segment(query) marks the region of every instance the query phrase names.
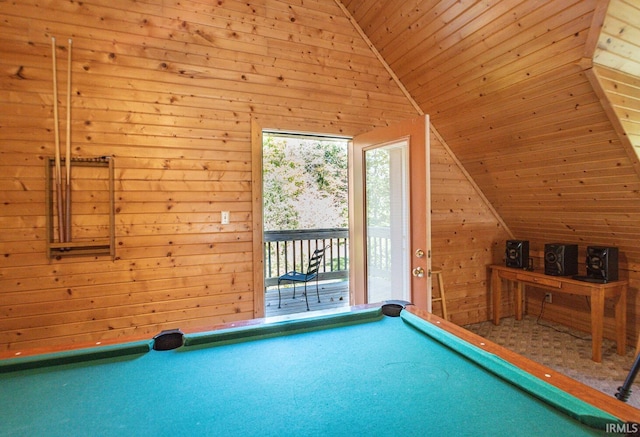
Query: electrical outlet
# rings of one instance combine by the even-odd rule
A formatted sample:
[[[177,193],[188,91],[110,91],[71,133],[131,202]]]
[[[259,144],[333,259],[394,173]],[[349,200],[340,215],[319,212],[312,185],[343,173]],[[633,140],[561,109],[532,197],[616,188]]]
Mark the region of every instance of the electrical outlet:
[[[552,303],[552,293],[545,293],[545,297],[544,299],[546,303]]]
[[[226,225],[230,223],[230,215],[229,211],[221,211],[221,223],[222,225]]]

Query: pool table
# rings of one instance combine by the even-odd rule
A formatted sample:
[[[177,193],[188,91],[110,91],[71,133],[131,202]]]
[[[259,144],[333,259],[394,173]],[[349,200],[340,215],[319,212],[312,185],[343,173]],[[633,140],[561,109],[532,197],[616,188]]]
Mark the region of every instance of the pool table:
[[[395,302],[386,305],[355,307],[341,313],[323,313],[296,320],[288,318],[229,324],[204,332],[172,332],[156,339],[0,360],[0,435],[122,436],[201,435],[212,436],[399,435],[602,435],[605,431],[634,429],[640,421],[640,411],[614,398],[591,389],[411,305]],[[170,337],[159,348],[155,343]]]

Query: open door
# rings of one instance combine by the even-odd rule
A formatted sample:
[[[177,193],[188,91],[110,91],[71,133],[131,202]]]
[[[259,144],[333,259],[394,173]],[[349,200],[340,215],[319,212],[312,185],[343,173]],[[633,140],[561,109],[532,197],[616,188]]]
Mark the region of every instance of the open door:
[[[407,300],[431,312],[431,265],[429,143],[429,120],[427,115],[362,134],[353,139],[350,156],[350,188],[349,192],[350,224],[350,291],[354,304],[370,303],[393,299]]]

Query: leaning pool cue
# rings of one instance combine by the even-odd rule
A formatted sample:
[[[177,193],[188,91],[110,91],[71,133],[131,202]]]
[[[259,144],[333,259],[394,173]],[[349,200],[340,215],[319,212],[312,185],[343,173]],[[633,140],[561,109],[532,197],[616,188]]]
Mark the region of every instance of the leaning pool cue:
[[[71,137],[70,139],[71,131],[71,64],[72,42],[70,38],[68,41],[69,46],[68,51],[68,66],[67,89],[67,101],[66,124],[66,156],[65,160],[66,178],[66,187],[65,204],[66,208],[65,221],[65,241],[72,241],[71,228]]]
[[[54,100],[53,104],[54,110],[54,124],[55,146],[55,180],[57,196],[58,229],[59,231],[59,242],[64,242],[64,228],[65,224],[63,214],[62,188],[61,165],[59,131],[58,108],[57,80],[56,61],[56,41],[55,37],[52,37],[52,52],[53,74],[53,94]]]

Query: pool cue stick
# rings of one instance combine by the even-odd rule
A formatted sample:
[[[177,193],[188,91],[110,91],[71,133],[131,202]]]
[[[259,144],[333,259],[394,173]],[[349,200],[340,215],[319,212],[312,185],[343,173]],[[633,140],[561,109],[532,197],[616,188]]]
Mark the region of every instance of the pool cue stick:
[[[59,242],[64,242],[64,223],[62,198],[61,175],[60,150],[59,131],[58,108],[57,80],[56,63],[56,41],[55,37],[52,37],[52,51],[53,73],[53,84],[54,106],[54,124],[55,146],[55,180],[57,196],[58,229],[59,231]]]
[[[72,41],[70,38],[68,41],[69,46],[68,51],[68,66],[67,89],[66,135],[66,156],[65,160],[66,178],[66,189],[65,204],[66,208],[65,221],[65,241],[69,242],[72,240],[71,229],[71,137],[70,139],[71,131],[71,65]]]

